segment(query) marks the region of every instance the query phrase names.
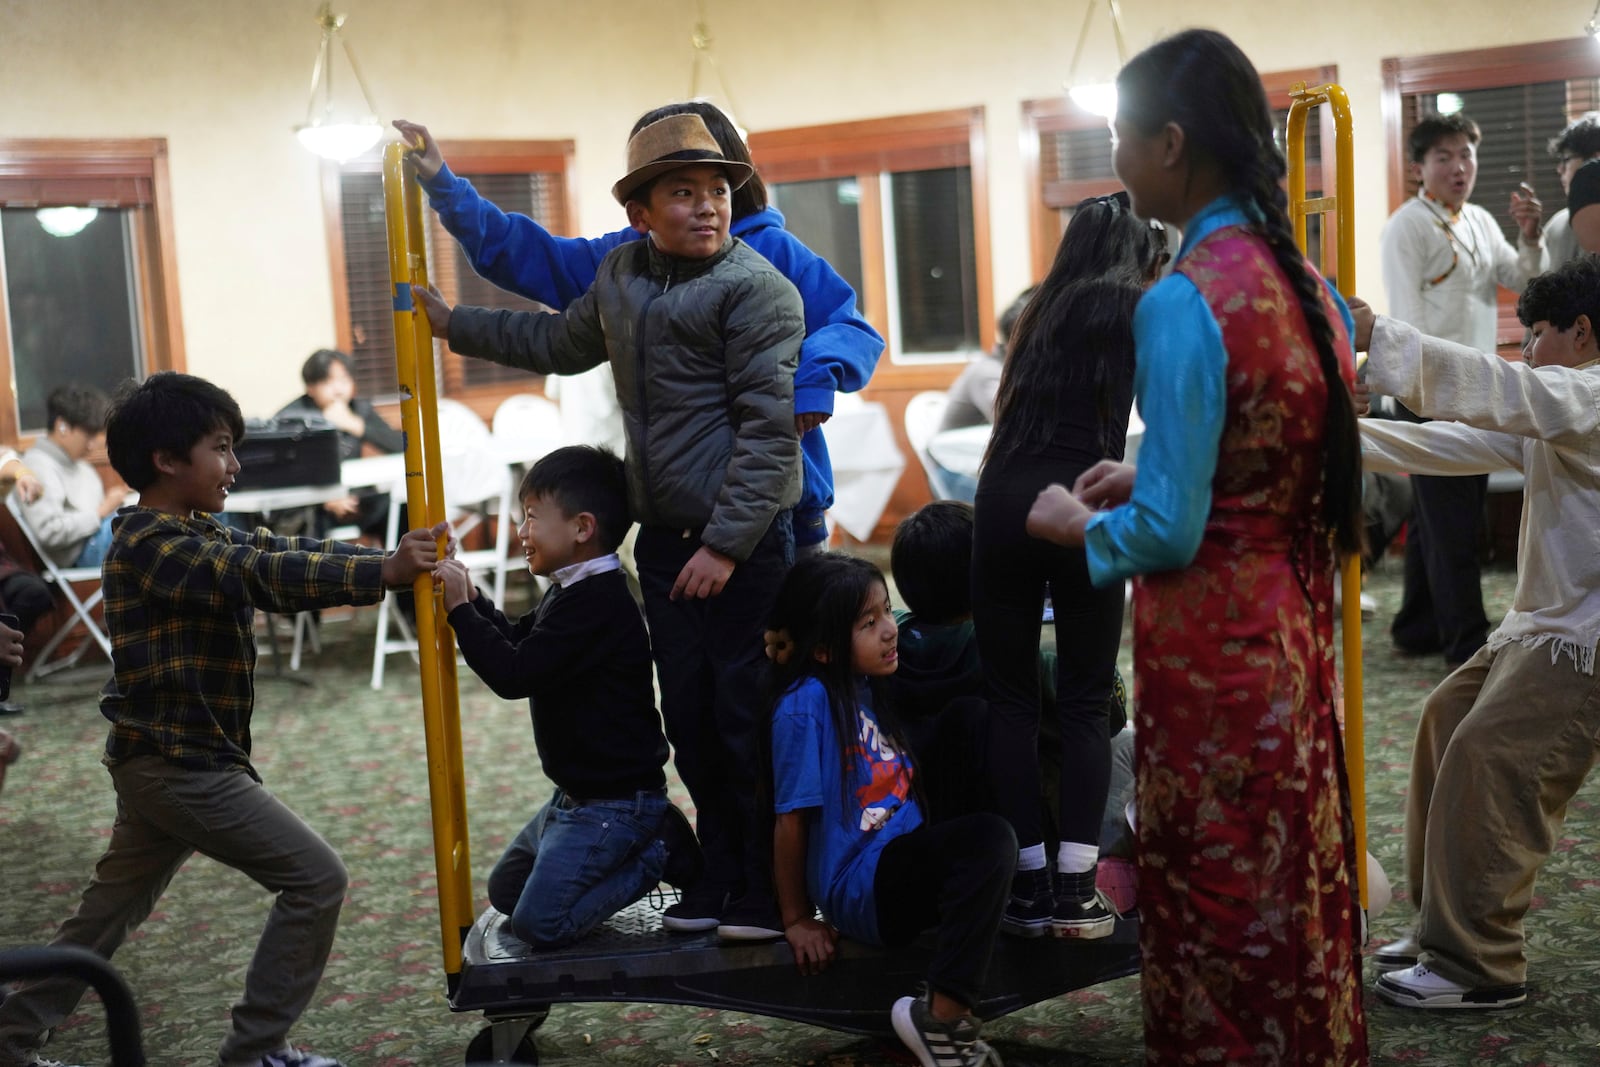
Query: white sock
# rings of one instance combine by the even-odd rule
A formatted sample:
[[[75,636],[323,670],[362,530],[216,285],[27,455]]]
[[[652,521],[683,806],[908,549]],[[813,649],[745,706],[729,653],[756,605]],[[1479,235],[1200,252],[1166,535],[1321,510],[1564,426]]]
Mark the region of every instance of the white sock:
[[[1063,841],[1058,845],[1057,869],[1064,873],[1083,873],[1095,868],[1098,856],[1098,848],[1094,845]]]
[[[1019,849],[1017,867],[1017,871],[1042,870],[1046,865],[1046,860],[1043,842]]]

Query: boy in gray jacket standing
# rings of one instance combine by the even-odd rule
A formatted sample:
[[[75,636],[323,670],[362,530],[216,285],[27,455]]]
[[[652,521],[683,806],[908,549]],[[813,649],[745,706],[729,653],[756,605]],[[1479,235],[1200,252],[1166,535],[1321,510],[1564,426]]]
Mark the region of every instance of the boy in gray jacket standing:
[[[428,311],[432,331],[458,353],[546,374],[574,374],[609,361],[626,426],[629,509],[642,526],[635,553],[660,685],[662,711],[677,768],[697,808],[697,830],[706,858],[706,874],[662,919],[671,931],[717,930],[726,939],[763,939],[783,936],[771,881],[771,824],[757,803],[759,684],[766,613],[794,555],[787,510],[800,498],[800,446],[794,428],[793,379],[805,326],[800,295],[781,273],[729,232],[732,194],[754,172],[748,165],[726,159],[701,117],[674,115],[641,128],[628,142],[628,172],[612,189],[632,225],[649,237],[616,249],[602,262],[592,287],[560,314],[449,307],[435,294],[412,289]]]

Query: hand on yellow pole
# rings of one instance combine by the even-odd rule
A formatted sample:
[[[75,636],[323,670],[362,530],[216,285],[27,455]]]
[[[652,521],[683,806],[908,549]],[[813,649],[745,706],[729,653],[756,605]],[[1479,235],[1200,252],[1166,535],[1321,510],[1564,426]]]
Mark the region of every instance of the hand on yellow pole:
[[[448,327],[452,309],[435,287],[430,285],[426,287],[411,285],[411,290],[414,300],[423,308],[432,334],[436,339],[448,339]]]
[[[399,541],[395,549],[383,560],[382,573],[384,584],[389,587],[403,587],[412,584],[421,574],[433,572],[439,557],[438,538],[448,538],[445,556],[454,555],[454,538],[449,536],[449,524],[445,521],[430,529],[409,530]]]

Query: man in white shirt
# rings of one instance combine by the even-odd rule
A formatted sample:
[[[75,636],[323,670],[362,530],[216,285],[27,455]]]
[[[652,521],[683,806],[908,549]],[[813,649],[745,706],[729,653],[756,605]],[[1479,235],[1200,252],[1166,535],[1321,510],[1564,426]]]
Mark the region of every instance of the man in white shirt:
[[[1424,704],[1412,758],[1405,829],[1407,881],[1419,914],[1414,932],[1374,953],[1379,998],[1408,1008],[1509,1008],[1527,998],[1524,922],[1539,869],[1559,839],[1567,807],[1600,756],[1600,684],[1595,657],[1600,638],[1600,555],[1593,546],[1600,510],[1600,259],[1586,255],[1530,282],[1519,302],[1518,315],[1532,332],[1520,363],[1427,337],[1352,300],[1357,348],[1369,347],[1368,374],[1372,391],[1396,396],[1437,421],[1424,425],[1363,419],[1362,452],[1367,469],[1448,474],[1510,469],[1522,472],[1529,486],[1519,537],[1517,585],[1509,612],[1482,648],[1431,693]]]
[[[1572,122],[1558,135],[1549,141],[1548,151],[1557,161],[1557,172],[1564,194],[1569,193],[1574,174],[1585,163],[1600,157],[1600,112],[1588,112]],[[1580,247],[1571,227],[1569,209],[1563,208],[1551,217],[1545,225],[1544,240],[1552,269],[1579,255]]]
[[[1392,214],[1381,235],[1382,265],[1390,315],[1428,334],[1482,352],[1495,352],[1499,285],[1517,290],[1547,267],[1547,256],[1542,241],[1541,207],[1530,186],[1512,194],[1511,213],[1519,229],[1518,246],[1513,249],[1490,212],[1468,202],[1477,176],[1478,126],[1463,114],[1424,117],[1407,139],[1413,171],[1422,183],[1417,195]],[[1408,530],[1403,600],[1390,629],[1397,650],[1415,654],[1441,653],[1452,667],[1465,661],[1482,645],[1489,630],[1481,594],[1478,551],[1487,487],[1486,475],[1453,478],[1413,477],[1414,518]]]

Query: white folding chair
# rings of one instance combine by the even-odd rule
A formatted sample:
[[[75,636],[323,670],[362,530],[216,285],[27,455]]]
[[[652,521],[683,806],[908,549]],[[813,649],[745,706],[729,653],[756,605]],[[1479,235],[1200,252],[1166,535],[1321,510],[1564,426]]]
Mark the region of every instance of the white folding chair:
[[[529,464],[565,443],[560,408],[549,399],[532,393],[519,393],[506,398],[496,409],[491,422],[492,441],[502,458],[522,464]]]
[[[455,536],[461,538],[485,521],[494,521],[494,548],[460,552],[457,556],[475,576],[490,577],[495,604],[503,605],[506,579],[512,565],[507,557],[511,542],[514,489],[511,468],[494,447],[490,431],[470,408],[449,399],[440,399],[437,408],[441,463],[446,495],[446,508]],[[416,639],[413,629],[390,595],[381,604],[377,626],[371,688],[382,689],[385,658],[394,652],[408,652],[416,659]],[[398,541],[398,505],[391,508],[386,543],[391,549]],[[404,484],[394,487],[397,500],[404,496]],[[398,637],[388,636],[391,623],[398,629]]]
[[[109,639],[93,616],[94,609],[103,599],[101,567],[59,567],[43,547],[25,516],[16,496],[13,492],[6,500],[6,504],[42,569],[41,578],[61,593],[73,610],[74,620],[60,626],[39,652],[24,678],[31,681],[74,666],[93,643],[98,644],[109,660],[111,653]],[[68,654],[52,659],[53,652],[81,625],[85,631],[85,638]],[[79,598],[73,582],[95,582],[94,591],[86,598]]]
[[[928,443],[939,429],[948,401],[947,395],[941,391],[924,391],[916,394],[908,401],[904,415],[904,425],[907,438],[923,469],[933,498],[937,500],[950,499],[952,495],[945,480],[944,473],[932,459],[928,451]]]

